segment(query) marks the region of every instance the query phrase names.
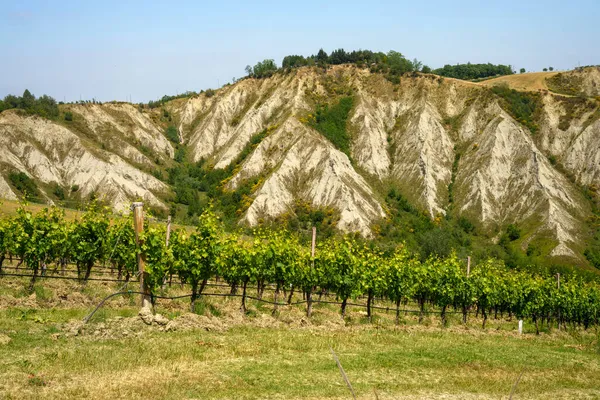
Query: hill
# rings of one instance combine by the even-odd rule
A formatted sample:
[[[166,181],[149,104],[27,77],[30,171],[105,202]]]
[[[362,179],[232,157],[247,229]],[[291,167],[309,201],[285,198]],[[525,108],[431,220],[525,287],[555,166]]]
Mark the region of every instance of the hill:
[[[282,221],[294,228],[306,228],[317,222],[321,232],[332,226],[393,243],[404,241],[437,254],[437,247],[455,247],[469,255],[476,246],[482,258],[511,248],[533,257],[588,266],[583,253],[593,238],[593,191],[600,182],[600,162],[594,162],[600,153],[600,114],[596,100],[566,98],[552,94],[489,90],[487,86],[496,79],[477,84],[426,74],[406,74],[393,83],[381,74],[353,66],[339,65],[329,68],[303,67],[261,79],[246,79],[214,91],[168,101],[156,108],[121,103],[61,105],[59,118],[47,119],[10,109],[0,114],[0,136],[2,175],[0,190],[3,197],[14,199],[20,194],[10,176],[20,170],[32,179],[44,201],[58,201],[61,188],[67,201],[83,201],[95,196],[125,210],[131,200],[143,199],[159,213],[175,212],[178,219],[199,213],[211,199],[233,225],[240,221],[249,225]],[[515,80],[533,73],[499,78]]]
[[[550,90],[547,84],[547,80],[559,74],[559,72],[534,72],[530,73],[527,73],[508,75],[483,81],[481,84],[489,87],[501,85],[507,85],[509,88],[521,91],[529,91]]]

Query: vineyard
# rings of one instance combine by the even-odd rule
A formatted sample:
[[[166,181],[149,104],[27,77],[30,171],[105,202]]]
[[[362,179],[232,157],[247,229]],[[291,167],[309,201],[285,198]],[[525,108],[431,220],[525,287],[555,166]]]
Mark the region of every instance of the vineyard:
[[[445,259],[431,258],[423,262],[400,245],[393,251],[384,252],[367,242],[348,236],[318,241],[313,252],[296,234],[285,230],[257,229],[252,236],[225,232],[215,214],[209,209],[200,216],[195,230],[177,229],[168,232],[166,224],[148,223],[137,239],[131,217],[111,218],[107,209],[92,204],[79,220],[67,221],[61,209],[52,208],[33,213],[21,206],[15,216],[0,220],[0,275],[31,276],[31,289],[38,278],[67,278],[72,271],[74,279],[84,282],[106,273],[106,278],[125,283],[142,278],[151,300],[160,298],[166,286],[175,283],[191,287],[190,306],[193,311],[196,302],[216,280],[227,289],[226,295],[240,297],[240,309],[244,314],[251,289],[260,301],[265,290],[273,291],[273,308],[287,304],[306,304],[306,313],[309,318],[314,304],[326,302],[339,304],[341,317],[357,298],[361,300],[369,318],[373,315],[376,302],[394,310],[398,319],[401,312],[409,309],[421,317],[434,311],[446,325],[448,313],[458,313],[466,324],[469,315],[475,313],[481,316],[484,328],[490,316],[506,315],[531,321],[538,332],[543,325],[560,327],[569,325],[587,327],[598,325],[600,314],[600,284],[587,282],[576,276],[547,276],[508,269],[501,262],[492,259],[467,268],[466,262],[453,255]],[[138,272],[138,258],[146,264],[143,277]],[[3,265],[7,259],[17,263],[17,271]]]

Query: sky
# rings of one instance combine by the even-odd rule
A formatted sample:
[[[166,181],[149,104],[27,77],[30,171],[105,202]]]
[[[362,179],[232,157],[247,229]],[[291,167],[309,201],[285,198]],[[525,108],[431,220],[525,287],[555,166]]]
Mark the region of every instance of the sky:
[[[27,87],[36,97],[46,93],[60,101],[92,100],[106,101],[130,99],[134,102],[145,102],[169,95],[218,87],[244,75],[245,66],[266,59],[274,59],[279,66],[283,57],[289,54],[312,55],[322,48],[329,52],[337,48],[382,51],[397,50],[410,59],[416,58],[433,68],[464,62],[510,64],[517,70],[538,71],[551,65],[556,69],[571,69],[578,66],[600,64],[600,0],[565,0],[441,1],[312,1],[150,1],[60,1],[0,0],[0,97],[10,94],[21,94]]]

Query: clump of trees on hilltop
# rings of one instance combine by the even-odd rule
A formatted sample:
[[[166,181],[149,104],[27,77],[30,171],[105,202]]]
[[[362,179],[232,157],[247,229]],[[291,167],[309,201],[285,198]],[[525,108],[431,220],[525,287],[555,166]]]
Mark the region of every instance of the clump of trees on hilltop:
[[[391,81],[397,83],[401,75],[410,72],[434,73],[441,76],[467,80],[483,79],[495,76],[508,75],[515,73],[511,65],[495,65],[490,63],[484,64],[473,64],[469,63],[463,64],[449,65],[433,70],[428,66],[416,59],[411,60],[406,58],[402,53],[391,50],[387,53],[368,50],[356,50],[348,52],[341,48],[333,51],[329,54],[321,48],[318,53],[306,57],[301,55],[289,55],[284,57],[280,69],[271,58],[258,63],[253,67],[249,65],[246,67],[247,77],[264,78],[269,77],[279,70],[288,71],[292,69],[307,66],[313,66],[326,67],[330,65],[353,64],[360,68],[368,67],[373,72],[383,73]]]
[[[397,81],[399,76],[408,72],[417,72],[430,73],[432,69],[416,59],[411,61],[399,52],[393,50],[386,53],[367,50],[356,50],[351,52],[347,52],[340,48],[329,54],[321,48],[317,54],[306,57],[299,55],[289,55],[284,57],[280,68],[279,69],[273,59],[268,59],[258,63],[253,66],[247,65],[246,72],[248,77],[257,78],[264,78],[272,76],[274,73],[280,70],[288,71],[292,69],[307,66],[311,66],[326,67],[330,65],[353,64],[361,68],[369,67],[372,72],[377,72],[384,73],[392,81]]]
[[[30,91],[26,89],[22,96],[8,95],[2,100],[0,100],[0,112],[10,109],[20,109],[30,114],[38,115],[47,118],[55,118],[59,116],[59,112],[58,105],[55,99],[49,96],[44,95],[36,99],[36,98]]]
[[[354,64],[360,67],[372,67],[379,72],[405,73],[406,72],[431,72],[430,68],[423,65],[420,61],[416,60],[411,61],[405,58],[401,53],[392,50],[387,53],[379,52],[375,52],[368,50],[356,50],[351,52],[347,52],[341,48],[333,51],[329,56],[322,48],[316,55],[307,57],[296,55],[289,55],[285,57],[282,62],[282,68],[287,69],[305,66],[321,66],[345,64]]]
[[[495,65],[490,63],[484,64],[477,64],[465,63],[467,64],[446,65],[442,68],[437,69],[433,71],[437,75],[465,80],[469,80],[486,78],[495,76],[508,75],[515,73],[511,65],[500,65],[502,64]]]

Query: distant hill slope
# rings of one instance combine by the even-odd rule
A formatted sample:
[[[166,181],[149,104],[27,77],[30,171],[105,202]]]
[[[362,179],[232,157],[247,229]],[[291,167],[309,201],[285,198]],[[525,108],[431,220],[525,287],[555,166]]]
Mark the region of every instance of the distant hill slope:
[[[523,91],[530,91],[549,90],[546,80],[560,73],[558,72],[530,72],[532,73],[527,73],[508,75],[479,82],[485,86],[493,86],[505,84],[512,89]]]
[[[228,193],[234,193],[237,218],[251,226],[293,213],[298,204],[338,212],[337,228],[373,237],[391,216],[387,196],[392,189],[410,203],[402,207],[427,214],[437,225],[445,218],[462,218],[473,224],[481,236],[497,242],[510,224],[518,225],[522,233],[517,242],[523,251],[533,248],[547,255],[585,263],[582,253],[591,234],[588,224],[592,208],[582,189],[600,186],[600,113],[597,102],[540,93],[499,96],[487,88],[500,80],[528,90],[543,87],[544,79],[557,73],[522,74],[498,78],[479,85],[430,75],[403,76],[398,83],[392,83],[383,76],[354,66],[342,65],[326,69],[305,67],[263,79],[246,79],[213,92],[185,99],[176,99],[155,110],[126,104],[62,105],[61,115],[70,110],[74,121],[51,121],[13,111],[0,113],[0,194],[9,199],[18,195],[9,178],[10,171],[22,171],[36,181],[45,198],[56,199],[51,188],[58,184],[74,197],[102,196],[117,208],[125,209],[130,201],[140,198],[163,210],[178,201],[168,176],[170,167],[204,162],[193,172],[222,170],[217,183]],[[175,125],[183,144],[175,144],[166,138],[165,129]],[[189,184],[192,192],[210,191],[203,180],[197,188],[191,179]],[[527,126],[537,128],[533,135]]]
[[[586,67],[578,68],[572,71],[562,72],[548,78],[547,83],[549,88],[553,91],[558,93],[576,96],[584,96],[593,97],[600,96],[600,66],[594,67]]]

